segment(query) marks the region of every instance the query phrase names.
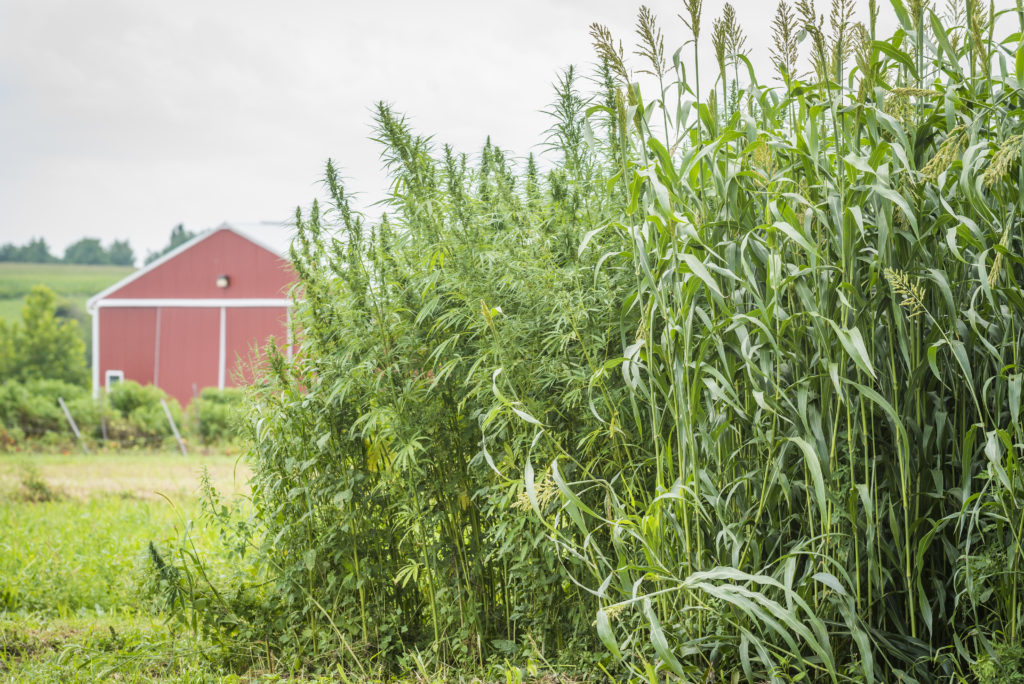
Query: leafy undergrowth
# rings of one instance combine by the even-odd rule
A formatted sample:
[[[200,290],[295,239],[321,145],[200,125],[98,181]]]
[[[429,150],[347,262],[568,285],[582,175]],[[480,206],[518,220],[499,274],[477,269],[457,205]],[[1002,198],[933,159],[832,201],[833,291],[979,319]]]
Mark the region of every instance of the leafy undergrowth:
[[[371,656],[364,663],[345,670],[337,666],[329,675],[310,676],[304,670],[304,663],[285,662],[275,658],[249,657],[247,666],[241,671],[233,671],[218,648],[167,623],[162,617],[135,612],[108,614],[89,611],[73,617],[53,618],[37,613],[0,613],[0,682],[48,682],[87,683],[102,681],[135,682],[239,682],[362,682],[366,681],[431,682],[468,681],[491,682],[537,682],[543,684],[570,684],[581,680],[557,673],[557,667],[542,661],[529,660],[521,667],[506,663],[478,672],[462,672],[430,665],[428,654],[412,657],[404,674],[387,677]]]
[[[476,672],[460,672],[440,667],[429,653],[411,655],[399,676],[385,676],[381,658],[361,651],[359,660],[312,677],[308,660],[281,657],[278,645],[255,642],[241,645],[195,635],[167,612],[155,590],[149,543],[163,550],[177,547],[187,537],[191,549],[209,559],[228,558],[218,526],[204,523],[198,489],[204,468],[210,484],[227,493],[245,494],[247,471],[225,457],[187,458],[168,454],[109,453],[84,457],[45,455],[29,460],[0,457],[0,624],[0,682],[291,682],[432,681],[573,682],[540,654],[524,659],[520,667],[498,662]],[[225,563],[205,567],[215,582],[230,572]],[[242,504],[232,508],[244,511],[244,498],[229,497]]]
[[[239,681],[238,677],[221,671],[205,657],[202,644],[192,639],[181,639],[155,617],[136,614],[102,614],[91,610],[79,616],[53,619],[36,613],[12,613],[0,617],[0,676],[8,681],[69,682],[93,682],[108,679],[116,681]]]

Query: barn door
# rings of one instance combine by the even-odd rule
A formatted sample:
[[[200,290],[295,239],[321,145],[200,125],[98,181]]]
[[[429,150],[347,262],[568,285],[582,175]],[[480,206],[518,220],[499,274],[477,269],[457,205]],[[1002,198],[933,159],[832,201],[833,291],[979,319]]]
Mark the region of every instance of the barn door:
[[[156,384],[173,396],[184,406],[191,400],[193,383],[199,388],[216,387],[218,382],[218,363],[220,339],[220,309],[208,307],[162,307],[158,314],[158,344]]]

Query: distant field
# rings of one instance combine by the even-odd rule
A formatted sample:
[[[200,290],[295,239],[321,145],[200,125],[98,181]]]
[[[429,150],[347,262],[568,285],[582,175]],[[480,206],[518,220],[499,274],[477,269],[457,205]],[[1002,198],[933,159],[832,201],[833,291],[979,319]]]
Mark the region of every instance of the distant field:
[[[116,266],[97,266],[66,264],[31,264],[0,262],[0,299],[21,299],[28,294],[32,286],[43,283],[64,297],[84,300],[121,279],[133,271],[134,267]]]
[[[24,302],[22,297],[17,299],[0,299],[0,318],[9,321],[21,319],[21,309]]]
[[[122,266],[99,266],[68,264],[35,264],[0,262],[0,318],[9,321],[20,320],[25,298],[34,285],[41,284],[48,286],[57,294],[58,303],[69,302],[85,315],[85,304],[88,298],[130,274],[135,268]],[[88,347],[90,341],[89,318],[86,314],[80,332]]]

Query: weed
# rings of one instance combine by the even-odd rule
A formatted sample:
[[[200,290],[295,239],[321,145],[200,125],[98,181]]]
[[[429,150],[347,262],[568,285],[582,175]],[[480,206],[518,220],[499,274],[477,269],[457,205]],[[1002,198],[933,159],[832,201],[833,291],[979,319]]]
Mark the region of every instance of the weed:
[[[16,494],[17,498],[32,503],[41,503],[57,501],[63,499],[63,493],[49,485],[41,476],[38,469],[34,464],[26,462],[22,466],[21,470],[20,487]]]

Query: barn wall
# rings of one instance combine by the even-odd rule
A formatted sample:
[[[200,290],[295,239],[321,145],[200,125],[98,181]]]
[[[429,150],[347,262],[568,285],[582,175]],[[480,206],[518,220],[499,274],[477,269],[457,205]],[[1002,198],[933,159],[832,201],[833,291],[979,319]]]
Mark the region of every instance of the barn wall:
[[[199,391],[206,387],[216,387],[218,383],[220,318],[220,308],[186,308],[164,307],[160,310],[159,376],[154,383],[184,405],[193,398],[193,383]]]
[[[152,384],[154,376],[154,358],[156,323],[156,310],[152,308],[100,308],[93,314],[99,317],[100,340],[99,351],[100,382],[105,388],[106,370],[123,370],[125,378],[144,384]]]
[[[263,360],[262,349],[272,335],[278,347],[283,350],[286,345],[286,330],[287,313],[284,308],[227,308],[226,313],[226,384],[230,386],[240,386],[250,383],[253,378],[253,365],[259,365]]]
[[[192,399],[194,388],[217,387],[222,377],[226,387],[252,382],[252,367],[263,360],[252,352],[254,346],[262,347],[272,335],[282,349],[286,346],[286,307],[249,307],[248,301],[240,307],[203,306],[202,300],[258,299],[284,300],[296,276],[287,261],[229,229],[220,229],[198,240],[168,260],[118,286],[97,303],[99,384],[104,384],[106,370],[123,370],[126,379],[158,386],[185,405]],[[151,307],[134,306],[143,302],[123,302],[130,307],[115,307],[116,300],[154,300]],[[228,289],[217,288],[216,281],[221,274],[231,278]],[[174,301],[186,302],[192,306],[167,306]],[[221,349],[222,314],[224,335]],[[223,375],[220,364],[223,352]]]
[[[111,293],[109,299],[136,298],[283,298],[295,277],[286,260],[230,230],[219,230],[162,264]],[[229,275],[230,283],[229,288],[223,289],[216,287],[217,275]]]

